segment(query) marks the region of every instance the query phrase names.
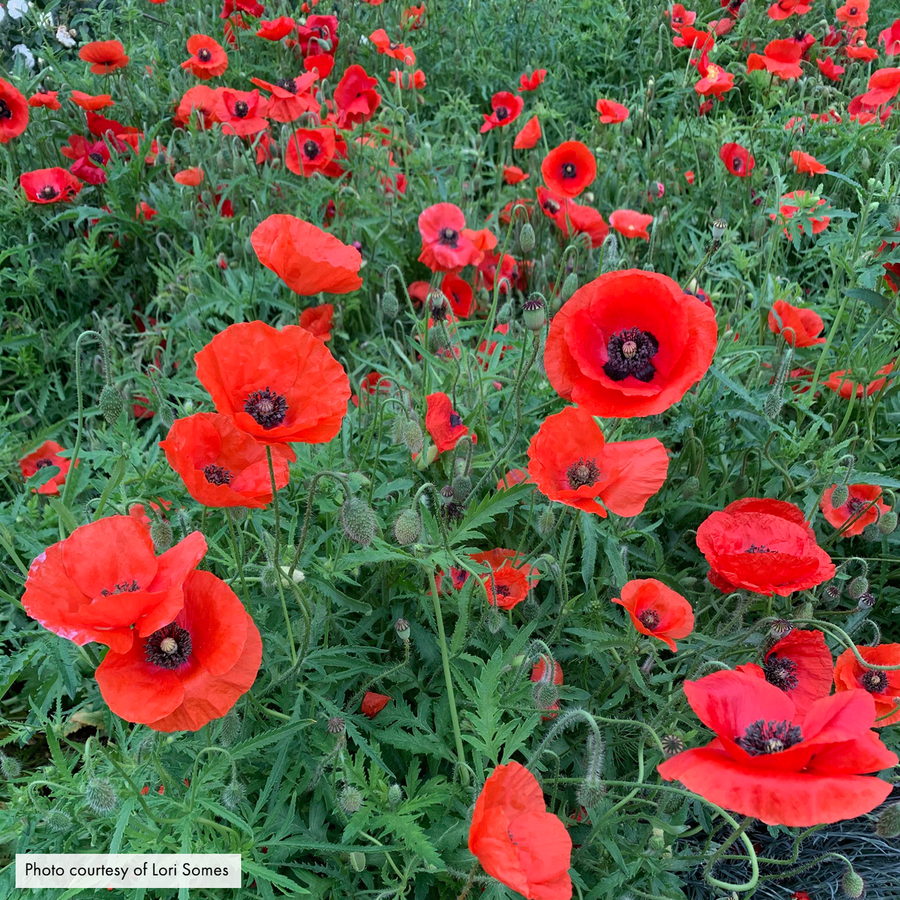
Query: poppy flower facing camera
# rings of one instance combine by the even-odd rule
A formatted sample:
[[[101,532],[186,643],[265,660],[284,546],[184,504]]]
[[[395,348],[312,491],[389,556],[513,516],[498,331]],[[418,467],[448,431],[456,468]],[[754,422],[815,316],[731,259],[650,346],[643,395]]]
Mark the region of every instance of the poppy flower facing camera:
[[[564,197],[573,198],[579,195],[594,181],[597,171],[596,161],[593,154],[583,143],[576,141],[568,141],[561,144],[547,154],[542,163],[541,170],[545,183],[552,192]]]

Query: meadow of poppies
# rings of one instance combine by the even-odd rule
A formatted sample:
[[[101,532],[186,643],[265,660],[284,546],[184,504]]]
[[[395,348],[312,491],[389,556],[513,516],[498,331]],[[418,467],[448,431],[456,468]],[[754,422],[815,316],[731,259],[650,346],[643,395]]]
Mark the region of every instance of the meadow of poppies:
[[[703,0],[690,6],[629,0],[305,0],[230,0],[206,6],[171,0],[2,1],[0,21],[0,887],[12,886],[15,853],[240,853],[245,897],[586,900],[895,900],[900,894],[900,732],[900,378],[900,7],[886,0]],[[162,900],[189,895],[175,888],[132,892]],[[95,898],[94,889],[34,895]]]

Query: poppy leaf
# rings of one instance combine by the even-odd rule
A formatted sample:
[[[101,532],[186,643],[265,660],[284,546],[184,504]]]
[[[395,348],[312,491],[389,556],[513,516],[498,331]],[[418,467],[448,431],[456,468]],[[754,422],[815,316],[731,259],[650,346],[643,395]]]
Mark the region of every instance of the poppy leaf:
[[[893,302],[875,291],[862,287],[850,289],[846,291],[846,295],[852,299],[860,300],[880,312],[886,312],[893,307]]]
[[[594,579],[597,553],[597,542],[596,531],[590,514],[582,510],[579,517],[579,523],[582,541],[582,559],[581,574],[586,589],[590,589]]]
[[[617,589],[622,587],[629,580],[618,542],[615,535],[607,533],[604,540],[604,548],[608,559],[612,568],[615,584]]]

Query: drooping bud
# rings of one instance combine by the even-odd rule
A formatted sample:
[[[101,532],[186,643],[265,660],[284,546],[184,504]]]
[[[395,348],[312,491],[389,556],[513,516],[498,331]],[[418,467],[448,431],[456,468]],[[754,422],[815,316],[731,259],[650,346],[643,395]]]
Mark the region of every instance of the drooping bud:
[[[581,782],[576,790],[576,801],[579,805],[589,809],[598,805],[602,800],[605,794],[605,786],[601,780],[594,778],[585,778]]]
[[[509,323],[513,314],[513,310],[510,303],[506,301],[500,308],[497,313],[496,320],[499,325],[505,325]]]
[[[853,578],[849,583],[847,589],[847,593],[851,599],[857,600],[868,591],[869,585],[868,579],[864,576],[860,575]]]
[[[538,517],[537,522],[537,530],[540,535],[545,536],[551,532],[555,526],[557,520],[555,511],[551,505],[548,505],[543,508]]]
[[[850,866],[845,872],[841,880],[841,889],[845,896],[851,900],[858,900],[865,895],[865,884],[861,876]]]
[[[377,528],[377,521],[374,512],[367,502],[358,496],[352,496],[347,498],[341,507],[340,518],[342,528],[346,536],[362,546],[368,546],[374,538]]]
[[[414,454],[420,453],[423,446],[423,435],[421,427],[416,421],[409,419],[405,424],[402,436],[402,441],[409,451]]]
[[[233,707],[221,721],[219,736],[219,744],[225,747],[231,746],[237,739],[239,735],[241,727],[241,715]]]
[[[95,813],[105,813],[111,811],[117,806],[118,798],[112,785],[107,778],[93,778],[89,780],[85,789],[85,802]]]
[[[520,248],[524,254],[528,255],[534,250],[536,243],[536,237],[534,229],[530,222],[525,222],[520,231],[519,236],[519,242]]]
[[[489,633],[495,635],[501,631],[504,623],[502,615],[496,605],[491,605],[487,612],[485,625]]]
[[[67,813],[59,809],[53,809],[47,815],[45,821],[49,830],[55,833],[64,833],[69,831],[72,827],[72,819]]]
[[[399,618],[395,621],[393,626],[398,638],[402,642],[407,642],[410,638],[410,623],[405,619]]]
[[[174,542],[174,538],[171,526],[167,519],[157,518],[151,523],[150,530],[150,537],[157,552],[163,552],[171,548]]]
[[[560,291],[560,300],[564,303],[570,299],[578,288],[578,279],[576,273],[572,271],[566,278]]]
[[[100,394],[98,404],[102,414],[107,424],[112,425],[117,421],[123,410],[123,400],[121,395],[117,389],[111,384],[106,384]]]
[[[338,797],[338,804],[341,810],[348,816],[357,812],[362,806],[364,798],[361,791],[356,787],[352,785],[346,785],[341,791]]]
[[[862,538],[868,542],[877,542],[881,540],[882,536],[876,524],[871,523],[865,527],[862,533]]]
[[[4,754],[0,751],[0,772],[6,779],[11,780],[19,777],[21,773],[21,765],[18,759]]]
[[[691,476],[685,480],[682,490],[682,496],[686,499],[691,499],[699,494],[701,487],[700,479],[696,476]]]
[[[737,476],[732,483],[733,489],[736,496],[741,497],[749,491],[750,481],[746,475],[742,473]]]
[[[405,546],[413,543],[419,539],[422,529],[422,523],[420,518],[414,509],[405,509],[399,515],[394,524],[394,534],[396,539],[399,544]]]
[[[533,333],[539,333],[543,328],[546,322],[546,305],[543,299],[537,294],[533,294],[523,304],[523,320],[527,329]]]
[[[399,314],[399,301],[397,295],[392,291],[386,291],[382,297],[381,304],[381,309],[385,318],[392,320]]]
[[[894,803],[885,807],[882,811],[875,825],[875,832],[880,837],[888,839],[893,839],[900,836],[900,803]]]
[[[837,509],[844,506],[849,501],[849,487],[845,484],[840,484],[835,487],[830,501],[833,508]]]
[[[233,810],[237,809],[246,797],[246,790],[242,783],[235,778],[232,779],[222,792],[221,799],[222,804],[228,809]]]
[[[472,482],[468,475],[464,474],[459,474],[452,479],[451,487],[453,498],[457,503],[464,503],[469,497],[472,491]]]
[[[536,683],[533,692],[534,700],[536,708],[546,710],[553,708],[558,703],[559,697],[559,692],[557,686],[550,680],[541,680]]]
[[[279,575],[276,569],[273,565],[269,564],[263,568],[260,577],[260,584],[263,592],[269,596],[274,596],[278,590],[278,585]]]
[[[877,523],[878,530],[883,535],[890,535],[897,529],[898,523],[898,514],[892,510],[889,510],[881,515]]]

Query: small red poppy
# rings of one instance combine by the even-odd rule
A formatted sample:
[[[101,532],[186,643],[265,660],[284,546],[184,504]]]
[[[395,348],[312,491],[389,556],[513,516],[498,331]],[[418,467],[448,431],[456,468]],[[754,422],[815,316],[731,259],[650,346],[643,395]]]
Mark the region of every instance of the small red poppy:
[[[635,441],[608,443],[591,415],[583,408],[568,407],[559,413],[547,417],[528,447],[529,475],[540,491],[551,500],[606,517],[608,512],[627,517],[639,515],[650,498],[657,493],[665,481],[668,467],[668,455],[660,441],[654,438]]]
[[[218,104],[219,92],[203,84],[190,87],[182,97],[176,110],[175,117],[176,124],[183,128],[188,125],[193,113],[197,114],[194,118],[199,128],[208,129],[219,120],[216,111]]]
[[[630,239],[639,238],[649,241],[648,227],[653,221],[653,215],[644,214],[628,209],[621,209],[613,212],[609,218],[609,224],[617,231],[625,237]]]
[[[329,303],[307,308],[302,311],[299,318],[299,325],[323,342],[328,342],[332,336],[334,305]]]
[[[512,469],[506,475],[499,479],[496,486],[498,491],[510,488],[516,484],[528,482],[530,479],[528,472],[522,469]]]
[[[524,107],[524,98],[510,92],[499,92],[494,94],[491,101],[492,113],[483,115],[484,123],[481,128],[481,134],[495,128],[507,126],[520,115]]]
[[[518,150],[525,149],[532,149],[538,142],[542,136],[542,132],[539,120],[537,116],[532,116],[525,124],[517,134],[514,140],[513,147]]]
[[[263,508],[272,501],[272,488],[265,447],[248,434],[238,429],[230,417],[213,413],[201,413],[175,420],[166,437],[159,445],[164,451],[169,464],[182,479],[190,495],[204,506],[217,508],[230,507]],[[277,445],[273,449],[273,465],[277,489],[283,488],[289,481],[289,463],[296,457],[290,447]]]
[[[490,604],[502,609],[511,609],[526,599],[530,590],[538,581],[535,571],[516,551],[500,548],[476,554],[471,554],[470,558],[475,562],[490,567],[490,573],[479,576],[487,589]]]
[[[409,66],[414,66],[416,59],[414,51],[409,47],[399,42],[390,39],[385,29],[381,28],[373,32],[369,37],[370,42],[375,46],[379,53],[400,61]]]
[[[835,568],[827,553],[817,545],[815,534],[798,507],[788,502],[761,498],[747,498],[732,502],[722,511],[713,513],[697,528],[696,543],[711,567],[708,579],[723,592],[731,592],[740,588],[766,595],[788,596],[796,591],[809,589],[834,577]]]
[[[803,49],[801,44],[791,39],[784,40],[774,40],[767,44],[764,54],[752,53],[748,56],[747,72],[763,69],[783,80],[798,78],[802,75],[802,69],[800,65]]]
[[[873,727],[879,728],[894,724],[900,720],[900,710],[896,709],[900,701],[900,670],[880,670],[870,668],[860,663],[851,649],[847,649],[836,660],[834,671],[835,692],[839,694],[848,691],[864,690],[871,696],[875,703],[877,717]],[[900,644],[893,643],[874,646],[856,646],[856,650],[866,662],[878,666],[900,666]]]
[[[218,412],[233,418],[238,428],[265,444],[294,443],[322,443],[330,441],[340,430],[350,395],[349,381],[343,368],[333,357],[324,343],[299,326],[287,326],[279,330],[259,321],[230,325],[195,355],[198,378],[210,394]]]
[[[24,191],[29,202],[41,204],[50,204],[62,202],[71,202],[81,190],[83,186],[82,182],[67,170],[56,167],[25,172],[20,175],[19,182]]]
[[[339,239],[306,221],[286,214],[274,214],[265,219],[252,233],[251,242],[260,262],[279,276],[293,292],[306,296],[313,296],[321,292],[336,294],[351,293],[362,286],[362,279],[357,275],[363,259],[357,249],[342,243]]]
[[[612,100],[602,98],[597,100],[596,105],[597,112],[600,114],[600,122],[603,124],[617,124],[623,122],[628,119],[630,112],[624,105]]]
[[[5,144],[25,131],[29,120],[29,109],[30,101],[27,101],[23,94],[9,82],[0,77],[0,144]]]
[[[690,48],[693,54],[697,56],[709,51],[715,45],[715,35],[712,31],[698,29],[691,25],[685,24],[677,31],[672,43],[676,48]]]
[[[209,35],[195,33],[187,40],[187,50],[191,54],[190,58],[181,63],[182,68],[188,70],[198,78],[207,79],[222,75],[228,69],[228,59],[225,49]]]
[[[452,273],[447,273],[441,283],[441,291],[449,301],[452,312],[459,319],[469,318],[474,309],[474,293],[471,285],[463,279]]]
[[[878,42],[885,44],[885,51],[886,55],[891,56],[900,55],[900,17],[887,28],[880,32]]]
[[[837,65],[832,57],[816,57],[816,63],[821,73],[827,78],[838,83],[841,79],[841,75],[847,70],[843,66]]]
[[[27,101],[29,107],[36,108],[47,108],[53,110],[61,109],[61,104],[59,100],[57,91],[42,90],[38,89]],[[2,86],[0,86],[0,96],[2,96]],[[5,142],[0,136],[0,143]]]
[[[262,644],[258,629],[238,598],[228,585],[210,572],[194,569],[184,582],[184,606],[175,619],[135,641],[127,652],[108,652],[95,674],[100,692],[113,713],[126,721],[148,725],[153,730],[162,732],[197,731],[212,720],[225,715],[254,682],[261,662]]]
[[[266,103],[265,114],[267,118],[284,123],[293,122],[307,112],[318,112],[321,103],[313,94],[311,88],[320,76],[315,72],[306,72],[300,77],[279,79],[274,84],[255,77],[251,79],[251,83],[270,93]]]
[[[439,453],[448,451],[453,449],[461,438],[469,434],[469,429],[463,423],[462,417],[456,412],[448,395],[444,393],[438,392],[426,396],[427,408],[425,420],[426,429],[432,438]],[[477,436],[472,432],[471,437],[472,442],[477,444]]]
[[[677,651],[676,639],[684,638],[692,632],[694,625],[693,609],[685,598],[658,580],[650,578],[629,581],[621,587],[621,598],[613,598],[611,602],[623,606],[628,613],[636,630],[665,643],[673,653]]]
[[[732,90],[734,86],[734,75],[717,65],[708,62],[708,55],[704,52],[698,61],[698,68],[701,78],[694,86],[697,93],[702,96],[722,98],[722,96]]]
[[[390,83],[399,85],[403,90],[422,90],[426,85],[426,78],[425,73],[421,70],[416,70],[413,72],[403,72],[397,69],[391,71],[388,79]]]
[[[782,300],[776,300],[768,316],[768,324],[772,333],[782,335],[787,343],[796,347],[806,347],[826,343],[826,338],[819,336],[824,328],[824,324],[820,316],[812,309],[796,307]]]
[[[339,127],[346,128],[368,121],[381,103],[381,96],[375,89],[377,79],[368,75],[362,66],[354,64],[348,67],[335,89],[333,97],[338,113],[337,122]]]
[[[336,16],[315,14],[308,16],[304,24],[298,26],[298,44],[304,56],[314,54],[327,53],[333,56],[339,45],[338,27],[339,23]]]
[[[746,148],[739,144],[731,142],[725,144],[720,148],[719,156],[730,173],[738,177],[748,177],[755,166],[755,159]]]
[[[124,67],[128,64],[129,58],[125,53],[123,44],[117,40],[91,42],[84,45],[79,50],[79,59],[91,63],[90,71],[95,74],[107,74]]]
[[[778,0],[768,8],[768,16],[774,20],[782,20],[788,18],[793,15],[804,15],[810,11],[813,0]]]
[[[799,231],[804,234],[806,222],[810,225],[813,234],[818,234],[826,229],[831,220],[829,216],[813,217],[811,211],[827,203],[825,198],[818,197],[803,190],[797,190],[786,194],[782,197],[779,209],[781,217],[785,220],[792,220],[802,209],[803,212],[797,225]],[[786,228],[783,233],[792,241],[792,236]],[[773,213],[768,216],[774,221],[778,216]]]
[[[360,711],[370,719],[374,719],[377,714],[382,711],[391,700],[390,696],[370,691],[366,691],[362,700]]]
[[[536,777],[517,761],[496,767],[486,781],[476,802],[468,838],[469,850],[480,862],[486,873],[523,896],[532,900],[570,900],[573,889],[568,873],[571,857],[572,841],[562,821],[547,811],[542,791]]]
[[[840,370],[830,374],[829,378],[822,383],[825,387],[847,400],[853,395],[860,399],[863,395],[870,397],[882,390],[889,380],[885,378],[878,378],[866,384],[853,381],[853,373],[849,370]],[[889,363],[878,370],[877,374],[886,375],[893,371],[894,363]]]
[[[92,184],[103,184],[108,180],[103,167],[109,162],[110,156],[109,148],[105,141],[92,142],[79,135],[74,135],[69,138],[68,143],[61,148],[60,153],[67,158],[73,160],[70,171],[75,176],[85,182]]]
[[[524,172],[520,167],[507,165],[503,167],[503,179],[506,184],[515,185],[520,183],[530,177],[529,173]]]
[[[38,488],[34,488],[33,492],[45,495],[58,495],[60,486],[64,484],[72,463],[72,459],[58,455],[64,448],[58,443],[48,440],[43,443],[35,450],[20,459],[19,464],[22,475],[26,479],[30,478],[40,470],[46,467],[57,467],[59,471]]]
[[[174,173],[173,180],[178,183],[187,186],[197,186],[204,180],[204,173],[202,168],[196,167],[185,169]]]
[[[542,162],[541,171],[548,189],[563,197],[574,198],[583,192],[595,179],[597,170],[596,161],[593,154],[585,145],[577,141],[567,141],[550,151]]]
[[[22,602],[26,612],[47,629],[78,644],[96,641],[107,645],[117,652],[125,652],[131,647],[134,636],[144,637],[171,621],[182,607],[184,600],[182,586],[189,571],[194,568],[206,552],[207,544],[201,532],[193,532],[159,557],[155,556],[149,531],[130,516],[111,516],[79,527],[66,539],[50,546],[32,562],[27,578]]]
[[[240,91],[224,88],[219,92],[216,107],[216,118],[222,125],[223,134],[245,136],[255,135],[269,126],[266,117],[266,101],[261,96],[259,90],[247,91]]]
[[[418,260],[434,271],[439,271],[456,273],[469,264],[477,265],[481,261],[482,255],[467,231],[463,211],[452,203],[438,203],[422,211],[418,218],[418,226],[422,241],[422,249]]]
[[[281,16],[273,20],[263,20],[258,23],[259,25],[256,35],[267,40],[274,41],[279,41],[291,34],[296,28],[297,24],[293,18],[289,16]]]
[[[850,0],[838,8],[835,13],[835,17],[840,21],[845,23],[845,26],[857,28],[865,25],[868,21],[868,16],[870,0]]]
[[[890,507],[882,499],[883,490],[880,486],[864,484],[848,485],[849,495],[845,503],[837,508],[832,505],[832,496],[838,485],[834,484],[826,490],[821,500],[820,507],[825,518],[835,529],[842,529],[842,536],[849,537],[860,535],[866,527],[877,522],[880,516],[889,511]],[[851,519],[854,523],[848,527],[844,527]]]
[[[333,128],[323,127],[316,129],[298,129],[289,137],[285,159],[285,166],[295,174],[309,177],[316,172],[324,173],[336,155],[335,134]]]
[[[827,172],[827,167],[818,161],[813,155],[805,153],[801,151],[791,151],[790,156],[795,165],[798,173],[816,175]]]

